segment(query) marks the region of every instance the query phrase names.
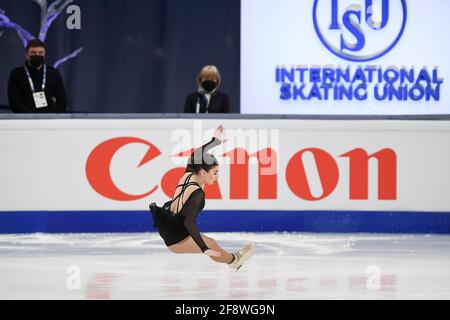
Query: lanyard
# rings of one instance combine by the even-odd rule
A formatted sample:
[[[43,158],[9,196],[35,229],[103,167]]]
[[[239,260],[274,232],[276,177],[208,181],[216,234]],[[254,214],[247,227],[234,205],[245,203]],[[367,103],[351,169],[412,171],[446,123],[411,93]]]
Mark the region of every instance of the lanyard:
[[[209,100],[208,97],[207,98],[205,93],[204,98],[205,98],[207,103],[206,105],[206,109],[205,113],[209,113],[209,106],[212,95],[213,94],[209,94]],[[197,97],[196,109],[196,113],[200,113],[200,96]]]
[[[35,93],[35,90],[33,82],[31,78],[31,76],[28,69],[26,65],[25,64],[25,69],[28,79],[32,92]],[[47,69],[46,65],[44,63],[44,68],[42,84],[42,90],[40,91],[44,91],[46,85]]]

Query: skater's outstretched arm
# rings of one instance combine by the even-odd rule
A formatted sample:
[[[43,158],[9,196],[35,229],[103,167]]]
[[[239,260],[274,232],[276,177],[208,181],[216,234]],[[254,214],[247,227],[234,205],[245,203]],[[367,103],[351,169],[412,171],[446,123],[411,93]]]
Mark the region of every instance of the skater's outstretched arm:
[[[194,163],[192,164],[200,164],[203,162],[205,153],[212,148],[221,144],[221,141],[214,137],[210,140],[210,141],[201,147],[196,149],[191,156],[191,162],[193,159]]]
[[[196,149],[193,153],[191,157],[194,161],[194,164],[197,164],[202,163],[203,157],[204,154],[214,147],[215,147],[226,141],[227,140],[222,140],[223,134],[223,127],[221,124],[216,130],[212,139],[208,142],[199,148]]]

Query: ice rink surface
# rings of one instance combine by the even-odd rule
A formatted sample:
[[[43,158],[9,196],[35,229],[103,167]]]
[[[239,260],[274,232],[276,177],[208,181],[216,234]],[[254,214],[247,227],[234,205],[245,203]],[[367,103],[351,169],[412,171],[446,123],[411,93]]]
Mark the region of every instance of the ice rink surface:
[[[149,299],[153,300],[202,299],[246,300],[251,299],[450,299],[450,236],[444,235],[352,234],[264,233],[207,233],[226,249],[233,251],[240,249],[245,242],[252,241],[257,245],[255,255],[237,272],[222,264],[214,263],[206,255],[177,255],[170,253],[156,232],[133,234],[52,234],[0,235],[0,299]]]

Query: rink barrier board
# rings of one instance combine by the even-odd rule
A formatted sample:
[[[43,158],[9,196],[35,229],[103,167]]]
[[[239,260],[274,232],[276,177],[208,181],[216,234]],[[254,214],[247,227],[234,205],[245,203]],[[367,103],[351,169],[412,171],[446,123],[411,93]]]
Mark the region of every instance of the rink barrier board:
[[[275,211],[209,210],[201,213],[197,220],[199,228],[202,232],[309,232],[332,233],[410,233],[433,234],[450,234],[450,212],[442,212],[344,211]],[[156,230],[152,225],[151,215],[149,211],[20,211],[0,212],[0,234],[43,233],[86,233],[155,232]]]
[[[450,212],[450,198],[445,191],[450,189],[450,150],[447,145],[450,138],[450,121],[325,121],[302,121],[294,119],[279,119],[271,121],[262,121],[255,119],[222,119],[229,138],[233,137],[228,144],[214,150],[223,163],[218,185],[206,191],[208,210],[273,210],[371,211]],[[208,140],[218,122],[214,120],[194,121],[190,119],[91,119],[39,120],[32,118],[28,120],[0,121],[0,145],[3,152],[0,168],[0,188],[3,196],[0,202],[0,212],[41,211],[76,211],[145,210],[149,201],[163,203],[172,197],[173,188],[185,166],[187,156],[182,154]],[[265,177],[262,170],[264,153],[269,148],[273,150],[275,170]],[[232,166],[230,153],[239,153],[246,152],[245,167]],[[177,137],[191,137],[184,144]],[[245,130],[251,130],[247,140]],[[267,138],[275,133],[273,141]],[[258,137],[265,132],[266,138]]]

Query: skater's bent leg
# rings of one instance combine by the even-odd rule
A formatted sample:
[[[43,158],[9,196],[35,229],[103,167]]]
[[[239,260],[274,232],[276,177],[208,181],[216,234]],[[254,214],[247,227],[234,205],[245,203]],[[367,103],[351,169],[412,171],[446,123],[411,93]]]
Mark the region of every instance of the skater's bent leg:
[[[168,247],[170,251],[180,254],[185,253],[202,253],[201,249],[198,246],[193,239],[189,235],[189,237],[180,242]],[[210,257],[213,261],[224,263],[229,263],[233,260],[233,256],[229,253],[220,247],[215,240],[202,234],[202,237],[207,246],[211,249],[217,251],[221,253],[221,257]]]

